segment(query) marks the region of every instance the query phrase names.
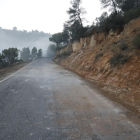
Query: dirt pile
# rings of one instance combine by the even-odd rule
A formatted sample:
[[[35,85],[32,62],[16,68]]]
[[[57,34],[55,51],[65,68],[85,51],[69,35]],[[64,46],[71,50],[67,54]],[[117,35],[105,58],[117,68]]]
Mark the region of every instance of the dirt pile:
[[[71,46],[67,46],[67,48],[58,51],[54,61],[84,77],[92,82],[97,84],[99,87],[105,91],[104,95],[117,101],[128,107],[133,111],[140,112],[140,49],[135,49],[132,43],[132,39],[140,32],[140,18],[128,22],[128,24],[124,26],[124,30],[119,34],[111,30],[108,35],[104,33],[95,33],[89,37],[80,39],[80,42],[74,42]],[[73,50],[70,52],[69,50]]]

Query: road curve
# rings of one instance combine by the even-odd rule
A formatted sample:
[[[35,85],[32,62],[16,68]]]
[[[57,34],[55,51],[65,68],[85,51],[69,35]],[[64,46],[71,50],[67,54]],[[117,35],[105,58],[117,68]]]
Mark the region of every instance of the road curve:
[[[140,140],[140,122],[138,119],[135,123],[125,115],[126,110],[123,109],[99,94],[97,90],[91,87],[88,83],[78,76],[58,65],[54,63],[49,59],[38,59],[12,76],[1,83],[0,84],[0,140]]]

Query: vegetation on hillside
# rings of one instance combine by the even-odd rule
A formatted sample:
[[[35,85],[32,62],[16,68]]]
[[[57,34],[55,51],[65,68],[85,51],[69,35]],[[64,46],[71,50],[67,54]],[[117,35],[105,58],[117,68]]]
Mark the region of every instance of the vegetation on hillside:
[[[30,48],[29,47],[25,47],[21,49],[23,50],[20,52],[21,58],[23,61],[30,61],[28,60],[32,59],[37,56],[42,57],[42,52],[43,54],[42,49],[38,49],[38,51],[36,47],[33,47],[31,51],[30,52]]]
[[[2,50],[2,53],[0,53],[0,69],[11,65],[14,63],[20,62],[23,61],[30,61],[28,60],[32,59],[37,56],[42,57],[42,49],[39,49],[37,53],[37,49],[38,48],[34,47],[31,52],[28,46],[27,49],[25,46],[22,50],[22,51],[19,51],[17,48],[11,48]],[[21,55],[19,59],[19,52],[20,52],[20,56]]]
[[[65,42],[69,42],[69,39],[72,43],[73,41],[77,41],[82,37],[83,37],[86,32],[88,28],[87,27],[83,27],[83,23],[85,20],[83,17],[83,15],[87,12],[80,6],[82,2],[82,0],[75,0],[71,1],[71,6],[68,10],[67,13],[69,16],[69,20],[64,23],[64,25],[62,33],[57,33],[51,36],[50,41],[52,41],[57,44],[58,47],[58,43]]]
[[[105,12],[99,17],[97,17],[91,26],[87,26],[85,27],[84,28],[83,23],[85,20],[83,17],[83,16],[86,12],[84,8],[81,7],[82,0],[72,0],[71,2],[71,6],[67,12],[69,15],[69,20],[64,23],[64,27],[62,33],[57,33],[51,36],[50,41],[52,41],[58,45],[60,43],[66,41],[68,42],[79,41],[79,39],[90,35],[91,34],[93,30],[97,32],[104,32],[108,34],[111,29],[115,31],[118,29],[123,30],[123,25],[127,23],[133,19],[138,18],[140,15],[140,0],[123,0],[125,1],[119,0],[98,0],[101,2],[102,8],[110,8],[108,9],[112,12],[108,15],[108,14],[109,13]],[[64,36],[61,34],[65,33],[65,35]]]
[[[18,54],[19,50],[16,48],[8,48],[10,49],[5,49],[1,52],[3,53],[0,53],[0,68],[2,68],[10,65],[14,63],[19,61],[18,58]]]

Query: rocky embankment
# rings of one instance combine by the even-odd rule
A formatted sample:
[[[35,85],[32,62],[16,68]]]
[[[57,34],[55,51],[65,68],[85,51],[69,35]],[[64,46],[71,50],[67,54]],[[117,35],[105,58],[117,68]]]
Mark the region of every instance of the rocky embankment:
[[[135,48],[132,43],[133,38],[140,32],[140,18],[133,20],[126,24],[122,30],[117,30],[116,32],[110,31],[109,34],[102,33],[98,33],[94,31],[90,37],[82,38],[79,42],[75,42],[72,44],[70,44],[65,48],[58,51],[54,59],[55,62],[78,74],[91,82],[95,84],[99,87],[104,91],[104,95],[120,103],[134,111],[140,114],[140,49]]]

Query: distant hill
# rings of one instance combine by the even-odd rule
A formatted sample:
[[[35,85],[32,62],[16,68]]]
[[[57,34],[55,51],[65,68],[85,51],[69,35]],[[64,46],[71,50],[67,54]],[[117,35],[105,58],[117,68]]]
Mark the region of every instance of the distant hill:
[[[38,49],[40,48],[44,51],[42,52],[46,52],[47,49],[50,44],[51,44],[49,40],[49,37],[51,37],[51,34],[42,32],[40,32],[37,30],[33,31],[33,30],[30,32],[25,31],[27,30],[21,31],[16,29],[18,28],[14,27],[13,30],[4,29],[0,28],[0,52],[4,49],[6,49],[12,47],[16,47],[20,50],[22,50],[23,47],[29,47],[31,50],[34,46],[38,48]]]

